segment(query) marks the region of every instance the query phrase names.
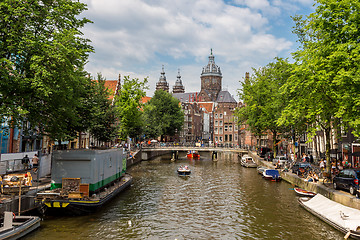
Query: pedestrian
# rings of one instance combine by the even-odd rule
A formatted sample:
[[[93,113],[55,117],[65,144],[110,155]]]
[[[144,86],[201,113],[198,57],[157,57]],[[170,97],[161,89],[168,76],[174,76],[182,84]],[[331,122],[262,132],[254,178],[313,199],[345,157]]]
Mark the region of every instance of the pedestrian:
[[[25,157],[23,157],[22,162],[24,169],[28,169],[30,160],[28,156],[29,155],[25,155]]]
[[[33,168],[35,173],[37,172],[39,164],[39,159],[37,155],[38,154],[34,154],[34,157],[32,159]]]
[[[325,170],[325,164],[323,159],[321,159],[319,166],[322,172]]]

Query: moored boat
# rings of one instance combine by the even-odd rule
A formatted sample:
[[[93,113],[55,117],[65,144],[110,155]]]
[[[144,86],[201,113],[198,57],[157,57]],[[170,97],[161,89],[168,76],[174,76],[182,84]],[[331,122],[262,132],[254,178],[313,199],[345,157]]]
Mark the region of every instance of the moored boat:
[[[180,166],[177,170],[178,174],[182,176],[186,176],[191,174],[191,172],[190,168],[186,165],[184,166]]]
[[[244,155],[241,159],[241,165],[245,167],[252,168],[258,167],[256,166],[258,165],[254,162],[253,158],[247,155]]]
[[[343,238],[347,239],[349,237],[356,239],[360,239],[360,210],[348,207],[341,204],[333,201],[325,197],[320,194],[318,194],[312,198],[306,197],[300,197],[298,200],[301,206],[305,208],[308,211],[327,223],[347,235]]]
[[[313,197],[317,194],[316,193],[309,191],[299,188],[294,188],[295,193],[299,195],[299,196],[306,197]]]
[[[78,150],[54,151],[52,162],[52,183],[51,190],[43,191],[37,194],[36,200],[40,205],[39,209],[42,214],[49,213],[55,213],[75,215],[79,215],[93,212],[102,206],[119,193],[131,185],[132,177],[125,173],[126,169],[126,156],[123,152],[116,149],[111,149],[107,150]]]
[[[281,179],[281,177],[279,171],[275,169],[265,169],[263,173],[263,177],[268,180],[275,181],[280,181]]]
[[[198,151],[192,150],[190,151],[188,151],[187,156],[188,158],[199,159],[200,157],[200,155]]]
[[[257,172],[261,175],[263,175],[263,171],[264,172],[266,168],[262,166],[258,166],[257,168]]]
[[[36,216],[16,216],[14,213],[10,212],[4,212],[4,221],[1,227],[0,228],[0,239],[13,240],[18,239],[23,237],[29,233],[40,227],[40,218]]]

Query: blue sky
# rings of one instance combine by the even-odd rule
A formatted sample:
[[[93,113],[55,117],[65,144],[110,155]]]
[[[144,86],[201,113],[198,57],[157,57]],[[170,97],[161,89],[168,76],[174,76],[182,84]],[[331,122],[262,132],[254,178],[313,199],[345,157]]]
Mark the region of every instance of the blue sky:
[[[179,69],[186,92],[200,91],[200,76],[202,69],[207,63],[211,47],[215,56],[215,62],[221,69],[223,76],[223,89],[228,90],[238,100],[237,93],[246,71],[252,73],[252,68],[258,68],[269,63],[276,57],[291,58],[291,53],[298,49],[297,38],[291,31],[294,24],[290,16],[297,14],[307,15],[314,11],[314,0],[169,0],[83,0],[88,6],[88,10],[82,14],[94,22],[83,29],[84,37],[89,38],[96,52],[90,55],[86,70],[94,76],[100,71],[107,80],[117,79],[119,74],[141,79],[148,77],[149,83],[148,96],[152,96],[163,65],[170,88],[175,84],[177,74]]]

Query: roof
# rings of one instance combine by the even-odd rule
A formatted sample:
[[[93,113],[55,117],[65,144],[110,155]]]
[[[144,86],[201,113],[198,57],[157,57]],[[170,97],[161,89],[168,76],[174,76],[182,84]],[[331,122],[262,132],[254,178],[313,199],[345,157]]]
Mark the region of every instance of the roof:
[[[189,93],[172,93],[173,97],[177,98],[180,102],[194,102],[196,101],[196,97],[200,95],[199,94],[198,92],[191,92]]]
[[[206,112],[208,113],[213,112],[214,106],[214,102],[199,102],[199,104],[201,108],[205,108]]]
[[[221,102],[230,103],[237,103],[237,102],[233,97],[228,91],[220,91],[217,98],[216,102],[221,103]]]
[[[140,100],[142,104],[144,104],[148,102],[151,98],[152,97],[148,97],[146,96],[144,97]]]

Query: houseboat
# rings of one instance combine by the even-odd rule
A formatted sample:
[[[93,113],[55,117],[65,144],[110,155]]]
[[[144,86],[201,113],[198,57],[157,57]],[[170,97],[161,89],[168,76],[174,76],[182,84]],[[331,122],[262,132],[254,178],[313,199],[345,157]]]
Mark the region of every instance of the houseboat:
[[[105,204],[120,192],[131,185],[132,177],[126,173],[126,156],[121,149],[109,149],[107,150],[62,150],[53,152],[52,167],[52,181],[50,190],[39,192],[36,199],[40,206],[39,209],[42,214],[63,213],[74,215],[78,215],[93,212],[98,208]]]

